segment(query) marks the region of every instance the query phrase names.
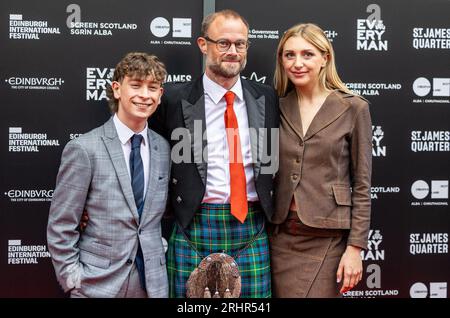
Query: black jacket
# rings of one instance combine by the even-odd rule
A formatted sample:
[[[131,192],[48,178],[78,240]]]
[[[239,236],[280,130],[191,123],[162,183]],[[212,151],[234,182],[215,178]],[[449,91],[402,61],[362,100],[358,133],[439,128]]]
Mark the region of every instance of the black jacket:
[[[201,154],[203,149],[207,149],[207,141],[202,139],[205,129],[205,114],[204,91],[201,77],[192,82],[165,84],[165,91],[160,105],[149,121],[150,128],[161,134],[169,141],[172,151],[185,158],[182,162],[176,162],[172,156],[171,174],[169,184],[170,208],[178,221],[184,228],[188,227],[202,201],[206,187],[207,163]],[[278,134],[273,134],[272,127],[278,131],[279,123],[279,112],[278,99],[272,87],[243,79],[241,79],[246,103],[250,128],[256,128],[257,133],[259,128],[268,128],[263,135],[256,138],[251,137],[252,154],[253,158],[258,157],[254,164],[255,185],[262,209],[269,220],[273,214],[273,181],[278,165]],[[194,135],[194,121],[201,124],[202,135]],[[189,155],[180,151],[180,140],[189,146]],[[271,145],[276,144],[275,148],[271,150]],[[186,137],[190,132],[190,138]]]

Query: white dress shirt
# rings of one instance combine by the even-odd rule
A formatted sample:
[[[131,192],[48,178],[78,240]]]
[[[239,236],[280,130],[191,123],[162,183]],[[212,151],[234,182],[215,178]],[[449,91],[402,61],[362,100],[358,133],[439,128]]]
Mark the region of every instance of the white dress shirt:
[[[210,203],[217,203],[221,204],[230,202],[230,182],[229,159],[229,149],[227,139],[224,116],[226,108],[226,102],[224,96],[227,90],[210,79],[204,73],[203,78],[203,82],[205,97],[205,108],[208,160],[206,184],[206,190],[203,198],[203,202]],[[248,201],[257,201],[258,197],[255,188],[251,149],[248,118],[240,77],[235,85],[229,90],[236,94],[233,107],[238,121],[239,132],[243,162],[246,177],[247,195]]]
[[[131,150],[131,137],[135,134],[129,127],[122,123],[115,113],[113,120],[119,139],[120,139],[123,152],[125,159],[127,170],[130,177],[130,183],[131,181],[130,163],[129,161]],[[144,201],[148,182],[149,174],[149,162],[150,158],[149,145],[147,131],[148,126],[146,122],[145,128],[141,132],[137,133],[143,136],[143,141],[141,144],[140,152],[142,160],[144,172]]]

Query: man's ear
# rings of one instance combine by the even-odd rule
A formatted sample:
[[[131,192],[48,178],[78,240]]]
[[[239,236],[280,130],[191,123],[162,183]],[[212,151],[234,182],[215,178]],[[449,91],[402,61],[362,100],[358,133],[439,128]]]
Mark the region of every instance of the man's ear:
[[[197,39],[197,43],[199,48],[202,53],[206,55],[207,53],[207,43],[206,39],[202,38],[204,37],[200,37],[198,38]]]
[[[113,93],[115,98],[118,99],[120,98],[120,83],[116,81],[114,81],[110,83],[112,84],[111,85]]]

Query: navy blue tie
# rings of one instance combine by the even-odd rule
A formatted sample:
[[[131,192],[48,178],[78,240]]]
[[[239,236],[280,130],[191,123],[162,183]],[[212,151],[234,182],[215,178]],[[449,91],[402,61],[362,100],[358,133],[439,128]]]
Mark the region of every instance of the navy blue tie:
[[[137,209],[139,216],[140,220],[144,204],[144,181],[145,183],[143,165],[141,156],[140,151],[141,143],[144,136],[134,134],[131,138],[130,168],[131,180],[132,188]],[[141,285],[144,290],[145,288],[145,272],[143,256],[141,247],[138,241],[138,249],[135,262],[139,275]]]
[[[142,211],[143,204],[144,186],[144,173],[142,160],[140,152],[141,143],[144,136],[135,134],[131,138],[130,168],[132,187],[135,201],[138,212],[140,218]]]

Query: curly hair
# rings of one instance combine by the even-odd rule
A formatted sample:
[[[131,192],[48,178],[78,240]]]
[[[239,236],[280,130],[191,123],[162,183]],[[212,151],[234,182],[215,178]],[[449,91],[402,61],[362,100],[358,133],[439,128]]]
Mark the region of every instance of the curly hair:
[[[164,64],[154,55],[141,52],[130,52],[117,64],[113,76],[112,81],[122,82],[125,76],[142,79],[152,75],[154,81],[158,82],[162,85],[165,79],[167,72]],[[118,111],[118,101],[114,96],[112,86],[108,84],[106,93],[109,100],[109,106],[112,112],[114,113]]]

